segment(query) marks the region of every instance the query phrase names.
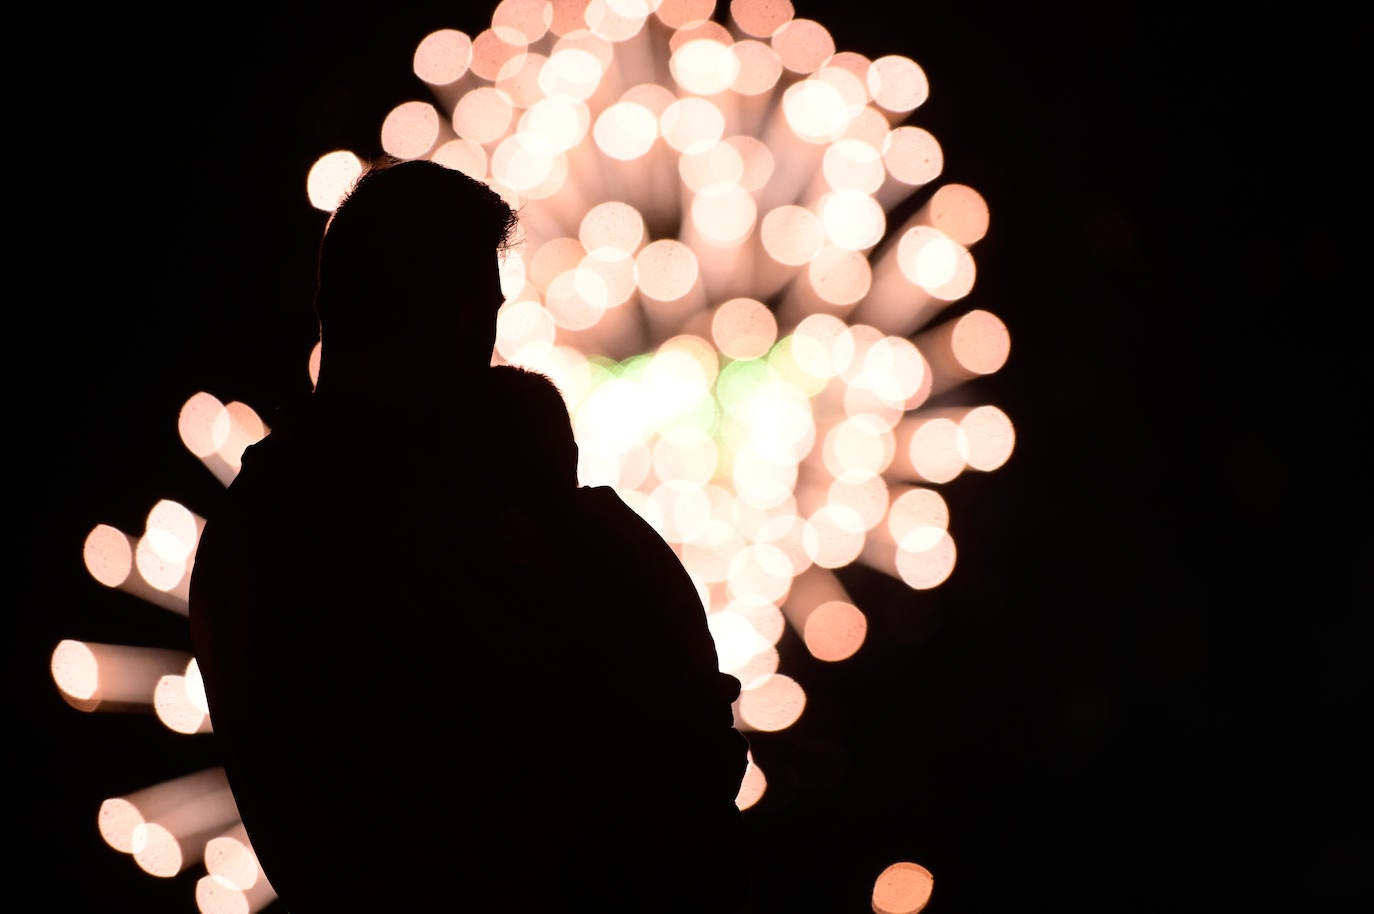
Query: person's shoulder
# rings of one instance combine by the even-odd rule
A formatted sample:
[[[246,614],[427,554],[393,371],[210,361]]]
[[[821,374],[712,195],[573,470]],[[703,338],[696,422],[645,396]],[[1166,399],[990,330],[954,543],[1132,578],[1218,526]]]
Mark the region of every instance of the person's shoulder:
[[[645,558],[645,550],[649,549],[665,558],[673,551],[658,529],[626,500],[618,489],[609,485],[584,486],[574,490],[574,501],[585,535],[593,540],[611,537],[621,541],[622,545],[636,547],[641,559]]]

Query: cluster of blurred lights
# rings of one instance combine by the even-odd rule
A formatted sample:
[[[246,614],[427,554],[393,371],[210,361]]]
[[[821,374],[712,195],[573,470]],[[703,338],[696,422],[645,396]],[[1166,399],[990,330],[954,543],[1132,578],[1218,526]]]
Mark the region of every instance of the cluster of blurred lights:
[[[713,0],[502,0],[480,33],[440,28],[415,48],[412,67],[428,97],[396,104],[380,125],[381,148],[400,158],[431,158],[491,184],[519,209],[523,242],[502,261],[503,303],[494,360],[539,369],[558,382],[574,419],[583,485],[611,485],[672,544],[699,588],[723,668],[743,682],[735,717],[742,730],[781,731],[798,721],[807,703],[802,683],[779,669],[778,643],[789,627],[818,661],[843,662],[863,646],[868,624],[835,570],[859,561],[918,591],[937,587],[951,575],[957,555],[940,486],[969,471],[994,472],[1012,455],[1015,429],[1000,408],[948,393],[1000,369],[1010,353],[1007,327],[989,310],[950,308],[972,291],[976,273],[971,249],[988,231],[988,207],[973,187],[937,181],[943,170],[942,148],[929,132],[907,120],[929,96],[925,73],[911,58],[842,51],[821,23],[796,16],[789,0],[733,0],[720,18]],[[255,912],[275,897],[256,865],[220,771],[213,769],[107,801],[100,813],[102,835],[151,874],[169,877],[203,861],[196,901],[203,912]],[[52,676],[68,703],[83,710],[150,707],[171,730],[192,735],[212,730],[194,659],[181,652],[67,640],[52,653]],[[96,580],[182,614],[203,517],[165,499],[153,508],[139,537],[100,524],[86,538],[85,565]],[[183,404],[178,427],[185,446],[226,486],[237,475],[243,450],[269,431],[252,407],[200,392]],[[925,906],[934,880],[921,865],[900,860],[876,876],[871,902],[876,914],[911,914]],[[349,149],[322,154],[305,179],[310,204],[331,212],[365,166]],[[752,757],[737,803],[746,810],[764,796],[767,778]],[[900,223],[888,216],[919,191],[924,197]],[[313,382],[320,366],[318,344],[306,363]]]

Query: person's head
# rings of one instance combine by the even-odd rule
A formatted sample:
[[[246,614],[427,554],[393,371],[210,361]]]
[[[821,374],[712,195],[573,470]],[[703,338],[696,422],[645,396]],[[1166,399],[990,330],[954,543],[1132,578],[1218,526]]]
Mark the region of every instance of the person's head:
[[[448,360],[456,370],[489,366],[495,341],[497,312],[503,300],[499,275],[499,257],[513,242],[518,219],[512,207],[491,187],[459,171],[428,160],[401,160],[384,156],[366,168],[329,218],[319,249],[315,310],[321,327],[322,365],[345,366],[363,353],[399,367],[414,361]]]
[[[501,474],[513,474],[523,496],[540,498],[577,488],[579,451],[566,401],[553,380],[542,373],[518,365],[498,365],[491,369],[484,399],[492,417],[490,431],[497,442],[488,452],[499,455]]]

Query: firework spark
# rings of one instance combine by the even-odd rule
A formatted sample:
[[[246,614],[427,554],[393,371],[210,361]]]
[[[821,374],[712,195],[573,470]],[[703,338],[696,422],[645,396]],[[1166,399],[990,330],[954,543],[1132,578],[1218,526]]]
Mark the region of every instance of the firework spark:
[[[479,32],[439,29],[421,39],[411,59],[422,97],[398,102],[379,126],[380,147],[399,158],[430,158],[490,183],[519,210],[522,242],[501,264],[503,292],[494,362],[527,365],[555,379],[574,419],[583,485],[611,485],[673,545],[700,592],[724,670],[741,678],[735,721],[742,730],[785,731],[806,709],[806,689],[780,666],[777,644],[789,628],[818,661],[841,663],[862,649],[869,625],[836,570],[860,562],[919,592],[940,586],[955,568],[957,552],[941,487],[967,472],[993,472],[1011,458],[1014,424],[996,405],[978,401],[969,382],[1001,370],[1010,352],[1008,328],[987,309],[960,307],[976,283],[974,247],[988,231],[989,207],[975,188],[941,181],[945,156],[937,139],[915,121],[931,87],[916,60],[837,49],[829,31],[782,0],[734,0],[719,12],[713,0],[502,0]],[[204,861],[195,899],[201,912],[256,911],[275,899],[213,770],[108,801],[100,816],[109,842],[153,875],[168,876]],[[67,640],[52,655],[52,676],[69,704],[85,711],[150,706],[170,729],[191,735],[212,730],[193,658],[171,652]],[[184,506],[163,500],[138,537],[101,524],[86,539],[86,566],[96,580],[184,616],[186,585],[203,519]],[[199,392],[177,418],[183,444],[226,486],[236,475],[244,449],[270,431],[251,407]],[[874,879],[873,911],[913,913],[926,906],[934,880],[923,866],[899,860]],[[365,166],[360,155],[340,148],[320,154],[303,182],[310,206],[330,212]],[[746,810],[764,798],[768,779],[752,757],[737,803]],[[313,383],[321,358],[318,344],[303,360]]]

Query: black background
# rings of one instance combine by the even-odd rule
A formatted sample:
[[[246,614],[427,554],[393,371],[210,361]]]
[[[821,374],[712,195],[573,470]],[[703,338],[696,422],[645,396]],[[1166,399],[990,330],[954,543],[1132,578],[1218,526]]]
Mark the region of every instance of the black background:
[[[1311,4],[1274,19],[1159,5],[797,2],[797,14],[826,24],[841,50],[909,54],[928,72],[931,99],[911,117],[943,144],[946,180],[972,184],[989,202],[992,218],[970,304],[996,312],[1011,329],[1012,359],[977,390],[1012,416],[1019,439],[1011,462],[993,474],[967,474],[945,488],[960,562],[949,582],[920,594],[854,566],[846,579],[870,617],[870,640],[854,659],[827,667],[784,640],[782,667],[808,690],[808,709],[792,729],[753,737],[770,789],[751,813],[760,913],[863,914],[875,875],[896,859],[919,861],[936,875],[930,914],[1007,911],[1347,910],[1370,890],[1368,725],[1371,545],[1362,317],[1369,293],[1341,246],[1357,236],[1361,101],[1350,24]],[[61,701],[46,666],[60,638],[186,647],[185,619],[98,585],[81,566],[81,542],[98,522],[136,532],[157,498],[204,505],[220,484],[183,448],[175,424],[182,402],[201,389],[267,411],[305,386],[314,249],[324,218],[303,196],[308,166],[331,148],[373,155],[385,111],[425,92],[408,67],[416,41],[439,26],[475,33],[489,23],[490,5],[453,2],[345,13],[320,3],[165,15],[118,10],[38,10],[12,34],[11,186],[23,206],[11,228],[19,253],[9,308],[9,488],[19,502],[8,690],[21,712],[10,755],[12,886],[29,891],[33,910],[194,912],[194,871],[157,880],[102,843],[94,826],[100,801],[215,762],[214,737],[174,735],[152,717],[81,713]]]

